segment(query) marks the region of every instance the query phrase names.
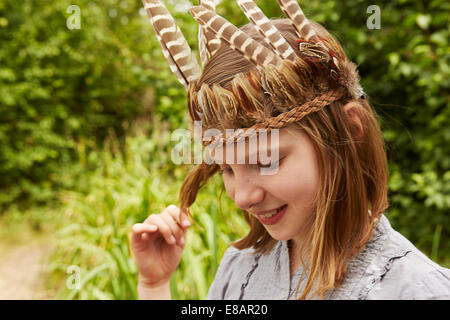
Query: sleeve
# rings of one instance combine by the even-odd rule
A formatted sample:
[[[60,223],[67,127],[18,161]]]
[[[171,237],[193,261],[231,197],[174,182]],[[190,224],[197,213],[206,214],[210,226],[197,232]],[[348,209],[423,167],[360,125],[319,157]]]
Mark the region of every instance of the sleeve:
[[[206,297],[206,300],[224,300],[231,278],[236,268],[239,255],[240,251],[234,247],[230,246],[225,252],[222,258],[216,273],[215,278],[209,289],[209,291]]]
[[[416,249],[407,254],[391,261],[388,265],[384,266],[385,271],[378,282],[373,286],[368,295],[368,299],[381,300],[427,300],[450,299],[450,269],[447,269],[437,264],[428,258],[422,253]]]
[[[450,300],[450,269],[440,267],[426,273],[421,279],[410,286],[409,290],[406,290],[401,298],[403,299],[426,300]]]

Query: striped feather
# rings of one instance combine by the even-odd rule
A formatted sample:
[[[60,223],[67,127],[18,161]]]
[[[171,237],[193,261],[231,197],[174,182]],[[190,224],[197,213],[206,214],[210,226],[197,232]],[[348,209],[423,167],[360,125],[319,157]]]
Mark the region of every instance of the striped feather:
[[[218,39],[220,39],[228,43],[231,48],[239,52],[250,61],[257,65],[267,66],[268,64],[281,65],[282,60],[269,49],[260,44],[256,41],[222,17],[202,6],[194,6],[190,8],[190,12],[194,18],[197,21],[206,28],[214,33]]]
[[[291,21],[294,27],[297,31],[298,36],[303,39],[307,41],[315,41],[320,42],[320,40],[304,14],[302,10],[296,0],[277,0],[281,8],[284,13]]]
[[[237,0],[238,4],[247,17],[256,27],[260,33],[264,36],[264,40],[270,45],[281,58],[290,60],[294,62],[297,56],[292,48],[268,18],[264,14],[261,10],[256,4],[253,0]]]
[[[216,8],[215,1],[213,0],[199,0],[199,5],[204,7],[211,11],[214,11],[215,13]]]
[[[212,55],[214,55],[220,46],[220,39],[215,38],[215,34],[205,28],[201,25],[199,25],[198,39],[200,56],[202,61],[203,68]],[[213,0],[199,0],[199,4],[207,9],[215,12],[215,4]]]
[[[207,30],[206,35],[206,42],[208,50],[211,56],[214,55],[219,48],[221,44],[221,43],[220,39],[216,38],[215,34]],[[210,10],[215,12],[216,10],[215,4],[214,0],[200,0],[199,4]]]
[[[210,57],[210,55],[207,49],[206,44],[206,37],[205,33],[208,32],[200,25],[199,24],[198,39],[199,51],[202,64],[203,68],[204,68]]]
[[[170,53],[165,44],[161,38],[157,33],[156,35],[158,40],[161,46],[162,50],[164,56],[168,62],[171,70],[176,76],[179,81],[185,88],[186,89],[188,88],[188,84],[187,80],[177,67],[177,65],[171,56]]]
[[[187,89],[188,84],[192,81],[200,77],[201,71],[199,66],[195,58],[192,54],[189,46],[182,33],[177,26],[173,18],[165,6],[158,0],[143,0],[144,7],[148,14],[151,22],[157,35],[158,40],[162,48],[164,55],[169,63],[171,69],[175,74],[180,82]]]

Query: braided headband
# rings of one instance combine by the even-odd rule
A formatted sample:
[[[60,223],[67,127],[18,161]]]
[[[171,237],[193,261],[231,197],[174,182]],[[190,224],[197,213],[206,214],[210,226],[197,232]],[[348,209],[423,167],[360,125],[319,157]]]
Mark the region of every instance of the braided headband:
[[[225,140],[222,133],[212,141],[216,143],[239,140],[254,129],[265,128],[280,128],[288,124],[299,120],[309,113],[317,111],[345,96],[355,99],[364,99],[365,95],[359,83],[359,78],[355,64],[348,60],[343,52],[335,52],[329,48],[330,44],[316,33],[311,23],[304,14],[296,0],[277,0],[282,10],[292,25],[298,38],[295,42],[301,55],[297,55],[289,43],[252,0],[236,0],[239,6],[267,43],[269,48],[263,45],[216,13],[214,0],[199,0],[199,6],[190,7],[190,13],[200,25],[198,34],[199,50],[203,68],[222,45],[227,45],[256,66],[245,74],[237,74],[230,83],[229,88],[225,88],[217,84],[199,86],[198,81],[203,73],[186,40],[165,6],[158,0],[143,0],[144,6],[149,16],[164,54],[172,70],[187,91],[190,118],[194,121],[201,121],[207,126],[220,119],[232,121],[236,119],[251,119],[254,124],[246,131],[239,131]],[[269,99],[272,104],[280,106],[295,106],[288,110],[284,107],[280,107],[282,113],[273,118],[266,106]],[[321,88],[312,93],[306,89],[308,83],[317,78],[317,73],[327,80],[313,86]],[[299,101],[304,101],[307,96],[309,100],[299,106]]]
[[[268,129],[269,132],[272,129],[280,129],[288,125],[300,120],[310,113],[318,111],[343,97],[344,93],[341,89],[336,91],[330,91],[306,103],[296,107],[275,117],[272,117],[261,123],[258,123],[244,130],[234,131],[232,135],[227,135],[225,139],[223,134],[216,136],[215,135],[211,141],[202,142],[207,145],[211,148],[216,148],[217,146],[232,143],[236,143],[252,135],[257,134],[257,130],[262,129]]]

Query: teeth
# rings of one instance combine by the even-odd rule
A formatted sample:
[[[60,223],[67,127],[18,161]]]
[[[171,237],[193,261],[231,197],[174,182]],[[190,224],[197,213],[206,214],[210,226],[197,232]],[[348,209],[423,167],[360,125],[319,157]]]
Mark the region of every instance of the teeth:
[[[266,214],[265,214],[259,216],[265,219],[267,219],[273,216],[280,211],[283,207],[283,206],[273,211]]]
[[[271,217],[277,213],[277,210],[274,210],[273,212],[261,215],[261,217],[266,219]]]

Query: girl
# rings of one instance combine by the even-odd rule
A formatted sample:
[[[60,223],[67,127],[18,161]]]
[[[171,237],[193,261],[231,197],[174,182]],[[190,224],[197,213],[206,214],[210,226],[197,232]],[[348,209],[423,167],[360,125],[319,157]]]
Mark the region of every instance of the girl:
[[[238,29],[216,14],[213,1],[200,1],[200,6],[191,8],[191,14],[200,23],[199,44],[203,65],[203,72],[196,63],[187,44],[167,11],[158,0],[145,0],[144,4],[172,69],[187,89],[190,120],[202,122],[203,128],[217,130],[213,145],[207,138],[202,140],[209,148],[211,162],[203,162],[188,175],[180,190],[180,208],[172,204],[160,214],[150,215],[144,222],[132,226],[132,248],[139,272],[138,296],[142,299],[170,299],[169,281],[181,258],[186,230],[190,224],[187,216],[198,191],[215,172],[221,171],[226,191],[242,211],[251,231],[243,238],[231,244],[222,259],[206,299],[450,299],[450,271],[434,263],[391,227],[384,213],[388,206],[387,188],[388,170],[384,145],[376,117],[360,85],[355,65],[347,59],[340,45],[322,26],[307,19],[295,0],[278,0],[287,19],[268,20],[252,0],[238,0],[239,5],[252,23]],[[260,128],[268,128],[270,138],[277,138],[276,148],[266,146],[263,139],[251,140],[252,134]],[[276,154],[275,161],[262,163],[260,157],[262,149]],[[229,135],[224,139],[225,129],[246,128]],[[237,141],[244,142],[244,152],[236,152]],[[246,160],[255,154],[259,155],[256,164]],[[236,151],[231,159],[226,156],[230,150]],[[272,170],[263,174],[261,170],[269,166]]]

